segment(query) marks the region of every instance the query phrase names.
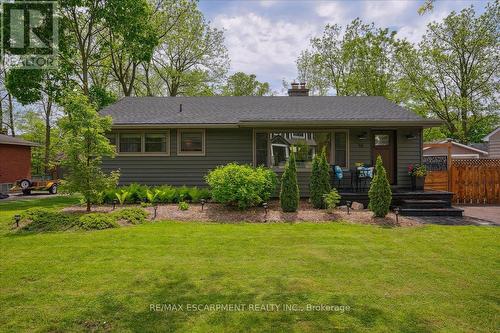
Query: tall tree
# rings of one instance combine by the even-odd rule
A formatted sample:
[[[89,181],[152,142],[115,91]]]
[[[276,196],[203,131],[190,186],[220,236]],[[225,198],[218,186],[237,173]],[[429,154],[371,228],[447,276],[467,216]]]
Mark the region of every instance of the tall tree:
[[[17,101],[24,105],[34,104],[35,107],[40,110],[45,123],[44,130],[45,134],[44,143],[44,163],[45,173],[48,174],[51,166],[51,129],[54,122],[54,110],[57,106],[56,103],[61,94],[63,89],[70,88],[72,82],[66,80],[67,76],[63,71],[55,69],[51,70],[37,69],[12,68],[7,75],[6,86],[9,92],[15,97]]]
[[[60,55],[64,65],[72,69],[84,94],[88,96],[91,84],[90,74],[93,68],[99,65],[100,61],[107,56],[104,51],[99,35],[104,31],[105,27],[101,24],[102,16],[104,12],[104,0],[60,0],[59,5],[61,18]]]
[[[212,28],[197,7],[191,6],[178,22],[172,27],[171,31],[160,40],[160,44],[153,57],[153,61],[155,72],[161,79],[169,96],[185,95],[190,91],[198,91],[197,86],[206,87],[220,83],[228,69],[229,61],[222,31]]]
[[[154,50],[158,42],[159,32],[154,28],[160,28],[154,24],[153,9],[147,0],[107,0],[103,9],[103,23],[106,28],[102,33],[102,37],[109,56],[112,77],[118,82],[121,92],[125,96],[130,96],[133,90],[138,68],[141,63],[150,61]]]
[[[246,74],[242,72],[238,72],[228,77],[226,84],[222,88],[222,94],[228,96],[263,96],[272,94],[269,83],[265,82],[260,82],[256,79],[256,75],[252,74]]]
[[[355,19],[343,29],[340,25],[327,25],[322,36],[311,39],[311,50],[302,53],[297,62],[299,75],[302,79],[313,78],[308,84],[311,88],[321,93],[326,93],[329,89],[333,89],[336,95],[374,95],[387,97],[397,102],[401,99],[398,89],[398,73],[394,59],[397,42],[395,32],[391,32],[387,29],[376,28],[373,24],[365,24],[359,19]]]
[[[65,157],[62,164],[66,168],[67,174],[62,184],[62,191],[69,193],[81,193],[85,199],[88,211],[90,211],[91,203],[99,200],[102,192],[107,189],[116,186],[120,173],[114,172],[107,174],[101,168],[103,157],[114,157],[116,151],[105,136],[106,131],[111,129],[111,117],[100,117],[86,95],[71,93],[63,101],[65,117],[60,120],[60,125],[64,134],[63,149]]]
[[[403,72],[407,86],[411,91],[418,108],[427,110],[430,115],[436,116],[445,121],[444,131],[447,136],[465,143],[478,141],[498,124],[499,118],[498,109],[499,83],[499,35],[498,30],[500,14],[499,2],[487,5],[484,13],[477,16],[472,6],[458,13],[453,12],[442,21],[429,24],[426,33],[417,48],[408,43],[401,43],[397,58]]]

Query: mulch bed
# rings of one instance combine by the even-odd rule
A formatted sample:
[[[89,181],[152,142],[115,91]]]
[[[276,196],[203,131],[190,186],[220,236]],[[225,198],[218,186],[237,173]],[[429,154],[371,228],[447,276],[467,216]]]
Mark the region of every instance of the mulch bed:
[[[159,205],[157,211],[157,220],[171,220],[191,222],[211,222],[226,223],[249,222],[255,223],[312,222],[322,223],[336,221],[341,221],[358,224],[368,224],[392,227],[399,226],[414,226],[421,225],[419,221],[406,217],[399,216],[399,223],[396,223],[396,219],[394,214],[390,213],[384,218],[374,218],[372,212],[367,210],[350,210],[350,214],[343,208],[337,208],[332,215],[324,210],[314,209],[310,203],[305,200],[301,200],[297,213],[286,213],[282,212],[278,201],[270,201],[267,216],[263,207],[255,207],[244,211],[214,203],[206,203],[202,211],[201,204],[190,204],[188,210],[184,211],[180,211],[177,204],[171,204]],[[91,208],[93,212],[108,212],[113,209],[109,206],[96,206]],[[75,211],[81,212],[84,208],[77,206],[64,209],[67,211]],[[153,208],[149,207],[147,210],[153,213]]]

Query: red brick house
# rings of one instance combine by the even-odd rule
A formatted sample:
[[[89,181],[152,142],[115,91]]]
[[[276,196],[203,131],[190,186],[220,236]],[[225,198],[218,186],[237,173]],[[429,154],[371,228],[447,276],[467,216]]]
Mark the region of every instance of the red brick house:
[[[31,177],[31,146],[37,146],[38,144],[21,139],[16,137],[0,134],[0,192],[6,192],[6,189],[17,180]]]

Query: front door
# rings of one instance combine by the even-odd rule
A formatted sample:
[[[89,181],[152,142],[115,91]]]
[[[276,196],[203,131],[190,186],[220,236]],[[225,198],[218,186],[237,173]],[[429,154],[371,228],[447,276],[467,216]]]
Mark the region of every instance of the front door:
[[[373,131],[373,147],[372,151],[373,153],[372,158],[374,165],[379,154],[382,159],[384,167],[385,167],[390,184],[395,184],[395,139],[393,131]]]

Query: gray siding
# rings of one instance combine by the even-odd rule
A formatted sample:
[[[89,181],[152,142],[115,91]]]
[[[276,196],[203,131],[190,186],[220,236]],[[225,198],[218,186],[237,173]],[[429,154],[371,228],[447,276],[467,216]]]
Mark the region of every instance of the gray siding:
[[[252,137],[253,133],[251,129],[206,129],[206,156],[177,156],[177,134],[175,129],[170,129],[170,156],[117,156],[113,159],[104,160],[104,168],[108,171],[121,169],[120,184],[129,184],[134,182],[151,185],[167,184],[177,186],[185,185],[192,186],[206,186],[203,178],[209,171],[217,166],[232,162],[252,164]]]
[[[150,185],[167,184],[178,186],[184,185],[193,186],[206,186],[203,178],[208,171],[218,166],[232,162],[252,164],[253,160],[253,145],[252,141],[253,133],[252,129],[206,129],[206,156],[177,156],[177,134],[175,129],[170,129],[170,156],[118,156],[104,161],[104,168],[108,171],[120,169],[121,175],[119,184],[141,183]],[[412,129],[401,129],[396,130],[396,143],[397,157],[396,166],[398,187],[410,187],[410,179],[407,174],[407,165],[421,162],[422,148],[421,130],[417,130],[417,138],[409,140],[406,136]],[[370,128],[350,128],[349,133],[349,155],[350,167],[354,167],[356,162],[361,162],[367,165],[372,165],[372,136]],[[309,188],[310,172],[299,170],[298,175],[298,181],[302,196],[309,196]],[[358,136],[365,132],[367,138],[361,141]],[[277,177],[281,177],[280,171]]]
[[[500,158],[500,131],[493,135],[491,136],[489,140],[489,154],[488,158]]]
[[[411,186],[411,181],[408,175],[407,170],[409,164],[417,164],[421,163],[422,157],[422,130],[415,131],[414,129],[397,129],[397,166],[396,164],[397,171],[397,186],[408,188]],[[413,139],[409,139],[405,136],[411,132],[417,136]]]

